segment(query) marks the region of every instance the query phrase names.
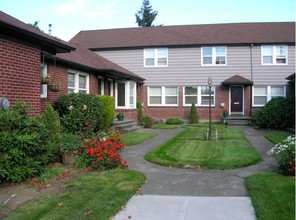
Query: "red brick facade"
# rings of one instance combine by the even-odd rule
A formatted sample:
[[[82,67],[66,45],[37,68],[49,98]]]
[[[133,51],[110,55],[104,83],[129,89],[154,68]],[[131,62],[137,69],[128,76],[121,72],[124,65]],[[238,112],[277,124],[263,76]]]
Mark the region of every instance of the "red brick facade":
[[[179,86],[178,106],[174,107],[160,106],[147,106],[147,86],[142,85],[138,89],[138,100],[144,103],[143,109],[144,115],[150,116],[157,119],[166,119],[175,117],[178,118],[185,119],[185,120],[189,118],[190,106],[183,106],[183,86]],[[216,86],[215,93],[215,105],[211,109],[212,120],[220,123],[223,116],[223,112],[225,111],[229,112],[229,86]],[[251,86],[244,86],[244,115],[249,116],[250,114],[251,98],[250,94],[251,90]],[[199,117],[200,121],[208,121],[209,117],[209,106],[197,106],[197,110]],[[224,107],[221,106],[221,103],[224,103]]]
[[[25,43],[17,41],[13,41],[9,39],[1,38],[0,39],[0,96],[8,98],[12,107],[16,101],[23,101],[29,103],[32,107],[32,114],[37,114],[41,113],[40,90],[40,50],[31,46],[25,44]]]

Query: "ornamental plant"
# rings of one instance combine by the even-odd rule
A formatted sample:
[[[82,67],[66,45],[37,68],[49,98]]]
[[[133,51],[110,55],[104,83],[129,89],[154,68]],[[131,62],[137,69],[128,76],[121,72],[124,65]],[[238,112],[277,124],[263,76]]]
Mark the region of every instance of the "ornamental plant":
[[[293,136],[288,136],[284,141],[279,144],[277,144],[271,149],[267,152],[267,154],[273,157],[276,161],[278,166],[278,170],[282,175],[291,176],[295,176],[295,169],[296,171],[295,164],[295,135],[291,135]]]
[[[98,137],[87,139],[83,139],[83,143],[82,150],[80,157],[80,165],[87,168],[89,170],[105,170],[110,169],[123,168],[127,167],[127,161],[123,161],[121,157],[120,153],[124,147],[120,135],[115,133],[103,138]]]

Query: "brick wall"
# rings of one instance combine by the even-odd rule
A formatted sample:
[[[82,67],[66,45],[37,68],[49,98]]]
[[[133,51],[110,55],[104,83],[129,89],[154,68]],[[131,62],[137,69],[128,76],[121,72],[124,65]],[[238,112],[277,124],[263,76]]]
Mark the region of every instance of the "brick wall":
[[[29,46],[21,42],[3,38],[0,38],[0,96],[7,97],[10,101],[12,107],[17,100],[22,101],[29,103],[32,107],[31,114],[37,114],[41,113],[40,90],[40,50],[31,46]]]
[[[163,107],[165,106],[153,107],[147,106],[147,86],[142,85],[138,89],[138,100],[144,103],[143,109],[144,115],[147,115],[157,119],[166,119],[174,117],[185,119],[185,120],[189,118],[190,106],[183,106],[183,86],[179,86],[179,105],[175,107]],[[224,110],[225,111],[229,112],[229,86],[216,86],[215,106],[211,107],[211,112],[212,120],[217,122],[221,122]],[[244,95],[245,105],[244,107],[245,115],[250,115],[250,93],[252,87],[248,86],[244,88]],[[209,121],[209,106],[197,106],[197,111],[201,122],[202,121]],[[221,106],[222,103],[224,103],[224,107]]]

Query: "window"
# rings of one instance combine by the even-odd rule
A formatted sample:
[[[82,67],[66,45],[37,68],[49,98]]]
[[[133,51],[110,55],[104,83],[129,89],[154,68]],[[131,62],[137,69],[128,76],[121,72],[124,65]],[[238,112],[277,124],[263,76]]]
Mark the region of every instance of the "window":
[[[201,48],[202,52],[202,65],[226,65],[226,47],[203,47]]]
[[[253,89],[253,106],[263,106],[269,101],[273,98],[278,97],[285,97],[285,86],[254,86]]]
[[[68,94],[71,93],[89,93],[89,86],[88,80],[89,82],[89,78],[88,74],[75,71],[70,71],[68,74]]]
[[[167,66],[168,64],[167,59],[168,61],[168,49],[166,48],[159,48],[157,49],[144,49],[144,60],[145,58],[144,66],[147,67],[160,67]]]
[[[186,106],[191,106],[192,104],[193,103],[198,106],[209,106],[209,87],[207,86],[186,86],[188,87],[184,87],[184,101],[183,105]],[[211,87],[211,105],[214,106],[215,104],[215,86]]]
[[[124,82],[117,82],[115,85],[115,90],[116,90],[115,94],[116,104],[116,108],[136,108],[136,83],[132,81],[126,81]]]
[[[41,98],[47,98],[47,84],[40,84],[41,86],[40,85],[40,90]],[[41,64],[40,71],[40,77],[46,78],[47,76],[47,65],[45,64]]]
[[[163,86],[155,86],[151,87],[148,87],[148,105],[151,106],[177,106],[178,104],[178,87],[170,86],[167,87]]]
[[[273,45],[269,45],[267,46],[263,46],[261,47],[262,55],[262,64],[265,65],[276,65],[287,64],[287,46],[283,45],[271,46]]]

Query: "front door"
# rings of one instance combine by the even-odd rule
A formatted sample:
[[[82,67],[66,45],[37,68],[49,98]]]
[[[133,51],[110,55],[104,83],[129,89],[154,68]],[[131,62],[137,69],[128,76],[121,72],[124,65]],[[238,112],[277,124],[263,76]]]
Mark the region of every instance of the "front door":
[[[231,113],[238,114],[243,114],[243,86],[232,86],[230,87],[231,91]]]

